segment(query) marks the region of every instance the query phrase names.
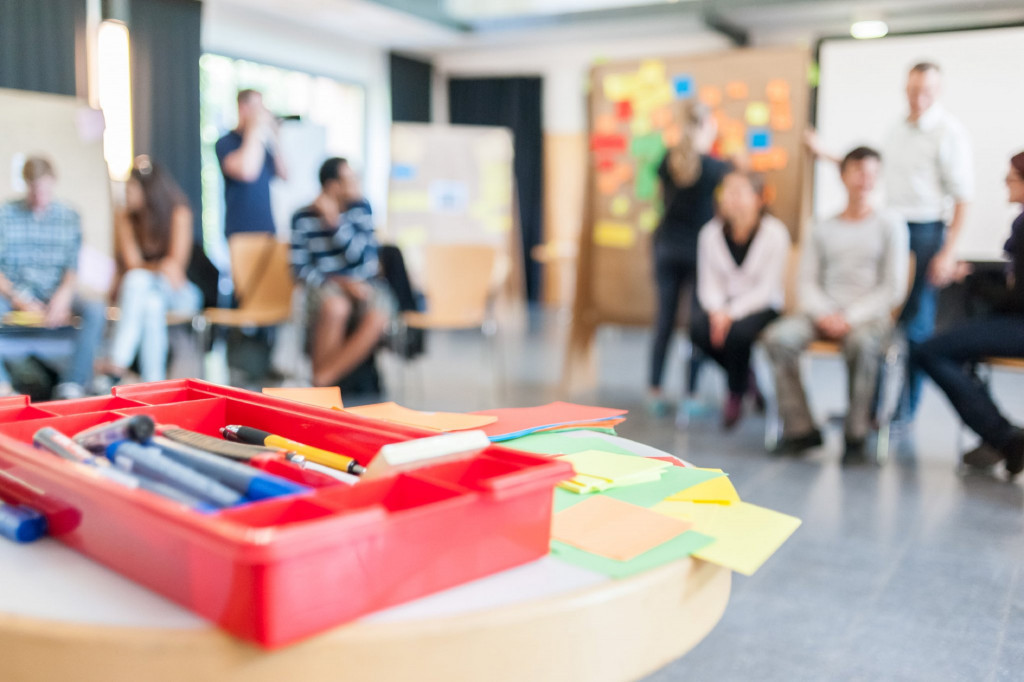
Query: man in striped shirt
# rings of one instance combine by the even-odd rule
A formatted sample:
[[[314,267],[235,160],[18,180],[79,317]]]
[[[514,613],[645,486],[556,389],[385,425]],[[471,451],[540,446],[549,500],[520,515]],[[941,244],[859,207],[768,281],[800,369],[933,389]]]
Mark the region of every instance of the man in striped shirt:
[[[310,324],[310,350],[313,368],[313,384],[319,386],[334,385],[366,359],[373,352],[386,328],[388,318],[378,304],[379,295],[370,282],[378,273],[379,266],[370,205],[362,195],[356,175],[345,159],[335,157],[324,162],[319,173],[321,192],[312,205],[299,210],[293,215],[291,235],[291,262],[296,278],[306,285],[308,319]]]

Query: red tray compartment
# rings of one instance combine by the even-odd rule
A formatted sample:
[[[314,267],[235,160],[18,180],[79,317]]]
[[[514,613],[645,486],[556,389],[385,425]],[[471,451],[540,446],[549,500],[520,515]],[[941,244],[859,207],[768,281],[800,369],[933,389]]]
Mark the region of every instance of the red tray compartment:
[[[200,513],[141,490],[132,490],[100,478],[88,467],[68,462],[30,446],[36,429],[49,425],[68,434],[131,414],[148,413],[159,422],[216,436],[220,427],[233,423],[256,426],[311,445],[346,453],[367,465],[384,444],[437,435],[192,379],[116,388],[112,396],[31,406],[23,396],[0,401],[0,492],[5,499],[32,505],[47,515],[55,538],[201,615],[234,634],[269,648],[279,647],[369,613],[538,558],[548,552],[553,485],[573,474],[567,463],[492,446],[467,459],[422,466],[415,471],[348,485],[277,461],[262,467],[314,486],[306,493],[248,503],[214,513]]]

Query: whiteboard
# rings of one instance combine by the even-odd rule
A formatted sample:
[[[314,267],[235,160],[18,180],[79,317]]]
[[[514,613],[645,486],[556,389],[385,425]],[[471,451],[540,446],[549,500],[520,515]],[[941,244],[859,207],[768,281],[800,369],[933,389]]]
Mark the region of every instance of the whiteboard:
[[[879,147],[889,128],[906,115],[905,80],[910,67],[921,61],[935,61],[943,70],[944,90],[940,100],[944,107],[965,126],[973,145],[975,192],[956,252],[964,259],[984,259],[1000,258],[1012,219],[1020,208],[1009,205],[1004,180],[1010,156],[1024,148],[1024,79],[1019,68],[1024,42],[1024,28],[1005,28],[892,37],[876,40],[827,40],[821,46],[817,125],[825,148],[840,155],[861,143]],[[815,173],[814,211],[817,218],[839,213],[846,198],[834,164],[818,161]]]

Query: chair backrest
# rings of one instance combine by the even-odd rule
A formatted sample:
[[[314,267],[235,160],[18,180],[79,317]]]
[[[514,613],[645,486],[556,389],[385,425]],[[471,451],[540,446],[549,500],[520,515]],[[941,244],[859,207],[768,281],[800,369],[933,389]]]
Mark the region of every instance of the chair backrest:
[[[427,313],[432,319],[457,321],[469,324],[482,324],[486,316],[488,303],[493,289],[493,274],[497,258],[497,250],[491,246],[475,244],[429,244],[425,249],[424,288],[427,300]]]
[[[229,252],[236,295],[240,310],[281,311],[286,315],[290,312],[294,285],[289,258],[289,244],[277,241],[273,235],[261,233],[238,233],[229,238]]]

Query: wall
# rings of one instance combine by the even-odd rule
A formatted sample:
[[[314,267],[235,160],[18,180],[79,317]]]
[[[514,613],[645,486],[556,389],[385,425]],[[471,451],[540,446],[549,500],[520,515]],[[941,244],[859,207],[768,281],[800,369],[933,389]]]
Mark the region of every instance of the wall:
[[[378,223],[382,224],[386,218],[386,200],[389,160],[390,101],[387,51],[380,48],[361,44],[326,33],[286,24],[237,7],[215,3],[204,3],[202,46],[204,51],[250,60],[360,84],[367,89],[367,158],[364,181],[367,197],[375,209]]]

